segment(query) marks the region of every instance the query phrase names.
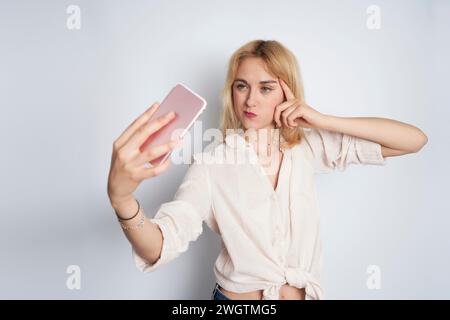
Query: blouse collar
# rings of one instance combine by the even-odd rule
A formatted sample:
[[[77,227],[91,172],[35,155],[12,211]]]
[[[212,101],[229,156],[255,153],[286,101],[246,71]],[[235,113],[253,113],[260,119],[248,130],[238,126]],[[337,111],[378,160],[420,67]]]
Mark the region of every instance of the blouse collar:
[[[251,147],[250,143],[245,140],[243,131],[238,131],[240,132],[234,132],[226,135],[225,140],[226,144],[230,147],[238,149],[245,149]]]

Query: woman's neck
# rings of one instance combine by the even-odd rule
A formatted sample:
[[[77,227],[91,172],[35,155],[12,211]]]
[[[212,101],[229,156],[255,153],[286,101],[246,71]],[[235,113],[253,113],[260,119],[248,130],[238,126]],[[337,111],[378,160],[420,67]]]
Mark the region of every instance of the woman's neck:
[[[271,127],[266,128],[256,129],[251,128],[245,131],[244,136],[246,141],[251,144],[254,149],[258,155],[262,155],[269,156],[274,153],[274,151],[278,150],[282,151],[280,148],[281,141],[283,140],[280,129]]]

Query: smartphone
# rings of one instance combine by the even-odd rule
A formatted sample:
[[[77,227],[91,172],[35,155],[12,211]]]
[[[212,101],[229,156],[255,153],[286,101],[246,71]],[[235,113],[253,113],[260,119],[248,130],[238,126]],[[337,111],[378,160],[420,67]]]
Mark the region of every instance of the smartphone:
[[[141,145],[140,150],[141,152],[148,148],[164,144],[176,138],[183,138],[195,121],[204,110],[207,104],[206,100],[189,88],[181,83],[177,83],[160,104],[156,111],[152,116],[149,121],[150,122],[167,113],[173,111],[175,112],[175,116],[170,122],[148,137],[148,139]],[[169,158],[172,151],[148,162],[152,167],[160,165]],[[178,129],[180,132],[175,135],[174,131]]]

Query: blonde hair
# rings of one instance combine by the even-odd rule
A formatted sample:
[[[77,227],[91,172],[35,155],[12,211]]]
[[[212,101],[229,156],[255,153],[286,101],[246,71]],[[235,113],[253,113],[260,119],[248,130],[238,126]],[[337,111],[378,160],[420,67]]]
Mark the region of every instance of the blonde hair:
[[[223,107],[220,128],[224,137],[227,129],[244,130],[242,123],[237,117],[233,106],[232,87],[239,65],[246,57],[255,57],[262,58],[269,73],[285,81],[297,99],[304,102],[304,89],[299,66],[293,53],[279,42],[274,40],[254,40],[243,45],[233,53],[229,60],[228,70],[224,87],[221,96]],[[279,129],[286,142],[285,147],[289,148],[299,143],[304,135],[302,127],[290,128],[283,126]]]

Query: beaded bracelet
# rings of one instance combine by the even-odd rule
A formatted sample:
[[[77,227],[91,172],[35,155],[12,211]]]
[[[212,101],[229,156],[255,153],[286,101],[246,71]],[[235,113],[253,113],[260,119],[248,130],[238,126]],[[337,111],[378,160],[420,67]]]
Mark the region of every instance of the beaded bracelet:
[[[121,221],[120,225],[121,224],[122,229],[126,230],[130,230],[139,229],[143,227],[145,219],[146,218],[145,215],[142,215],[142,216],[138,223],[134,225],[130,226],[128,226],[122,223]]]
[[[128,226],[122,223],[122,221],[128,221],[133,219],[139,214],[140,208],[140,204],[138,200],[136,199],[135,199],[138,205],[138,207],[137,211],[132,217],[128,218],[122,218],[118,215],[117,211],[115,211],[119,222],[120,222],[121,227],[125,230],[131,230],[135,229],[142,228],[146,217],[143,214],[142,216],[138,223],[134,225]]]

